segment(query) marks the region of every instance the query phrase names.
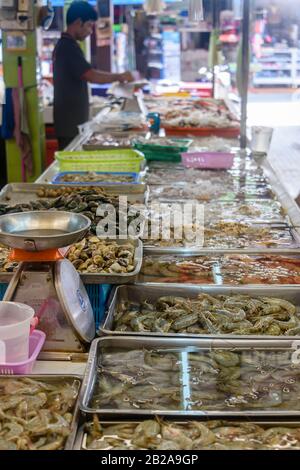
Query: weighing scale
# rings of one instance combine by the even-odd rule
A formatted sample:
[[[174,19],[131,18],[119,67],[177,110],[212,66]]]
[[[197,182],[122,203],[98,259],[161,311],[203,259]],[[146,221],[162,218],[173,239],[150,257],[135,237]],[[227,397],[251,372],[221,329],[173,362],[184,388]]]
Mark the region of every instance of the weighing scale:
[[[42,359],[79,359],[87,349],[87,345],[95,338],[95,324],[92,308],[87,293],[78,273],[70,261],[64,258],[63,254],[68,246],[78,242],[83,239],[90,226],[90,220],[84,215],[60,211],[37,211],[9,214],[0,217],[0,242],[12,248],[10,259],[20,262],[18,269],[14,275],[7,289],[4,300],[25,303],[33,308],[39,321],[38,328],[46,334],[46,340],[43,348]]]
[[[121,107],[121,111],[125,112],[134,113],[140,113],[146,116],[147,114],[147,110],[145,104],[144,104],[142,88],[149,83],[147,81],[123,83],[114,82],[108,91],[108,94],[112,95],[115,99],[123,101]]]

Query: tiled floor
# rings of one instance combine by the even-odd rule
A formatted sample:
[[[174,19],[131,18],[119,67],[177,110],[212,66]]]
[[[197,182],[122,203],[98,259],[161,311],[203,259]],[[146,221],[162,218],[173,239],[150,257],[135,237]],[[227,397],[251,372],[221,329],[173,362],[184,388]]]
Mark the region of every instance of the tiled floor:
[[[274,168],[279,178],[286,189],[293,198],[296,198],[300,191],[300,127],[280,127],[275,129],[272,141],[269,157],[268,157]]]

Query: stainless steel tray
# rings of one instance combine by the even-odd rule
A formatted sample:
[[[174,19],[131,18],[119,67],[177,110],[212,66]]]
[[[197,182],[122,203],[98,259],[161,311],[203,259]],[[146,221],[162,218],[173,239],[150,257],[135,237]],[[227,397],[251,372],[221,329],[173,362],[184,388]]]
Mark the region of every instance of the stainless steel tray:
[[[271,186],[267,186],[264,193],[259,192],[258,188],[254,191],[255,187],[253,185],[252,194],[244,194],[242,189],[239,191],[232,191],[228,190],[220,195],[216,195],[212,194],[211,197],[206,197],[203,192],[203,196],[197,198],[197,193],[193,194],[180,194],[180,198],[188,200],[193,199],[197,200],[199,204],[206,202],[240,202],[242,201],[250,203],[254,199],[259,199],[263,200],[275,198],[275,194]],[[174,202],[177,200],[177,196],[173,195],[169,196],[168,194],[160,193],[157,191],[159,187],[172,189],[177,188],[178,190],[190,187],[190,183],[181,182],[183,183],[166,184],[164,185],[151,185],[149,199],[151,202],[156,201],[162,199],[168,199]]]
[[[241,424],[245,423],[250,424],[255,424],[267,429],[271,427],[279,427],[300,428],[300,420],[296,421],[292,420],[288,421],[285,419],[279,420],[277,419],[272,421],[270,420],[266,421],[265,419],[260,420],[256,419],[252,419],[247,417],[241,418],[232,418],[226,417],[226,419],[222,421],[222,426],[230,425],[234,423],[238,423]],[[93,450],[86,447],[86,438],[85,425],[89,420],[85,418],[85,422],[78,427],[76,438],[73,448],[73,450]],[[168,417],[166,421],[169,423],[180,424],[184,425],[195,421],[200,422],[206,423],[214,420],[198,416],[200,417],[192,418],[188,421],[186,419],[180,420],[177,418]],[[107,425],[130,424],[134,423],[137,425],[144,421],[141,419],[137,420],[135,417],[133,420],[128,419],[121,421],[113,420],[101,420],[99,424]]]
[[[244,248],[229,248],[205,247],[195,247],[191,246],[187,247],[173,246],[164,246],[164,247],[148,245],[146,239],[144,242],[144,254],[167,254],[190,255],[205,254],[209,255],[224,254],[263,254],[280,254],[278,253],[286,254],[299,253],[300,245],[300,233],[294,227],[290,227],[284,223],[274,224],[266,224],[266,225],[275,229],[288,229],[292,238],[292,242],[288,248],[283,248],[281,244],[277,247],[271,247],[269,248],[265,246],[252,248],[248,246]],[[254,226],[261,227],[261,224],[251,224]]]
[[[150,259],[156,262],[163,261],[166,256],[167,260],[170,257],[178,257],[182,262],[186,259],[213,257],[211,258],[219,257],[219,263],[216,258],[217,266],[211,269],[210,275],[211,277],[211,282],[199,282],[199,280],[193,278],[192,273],[190,276],[190,281],[182,283],[186,286],[188,285],[197,286],[213,286],[244,287],[248,286],[253,287],[273,287],[277,286],[277,288],[288,287],[294,287],[298,285],[297,283],[292,284],[278,283],[245,283],[244,279],[242,284],[234,283],[230,284],[224,278],[222,270],[222,265],[220,265],[223,256],[231,256],[227,253],[218,253],[214,254],[205,251],[198,253],[169,253],[164,255],[158,252],[153,251],[151,254],[147,253],[143,253],[146,255],[148,254]],[[164,285],[165,286],[177,284],[182,286],[182,284],[178,278],[174,277],[171,282],[164,282],[165,275],[163,274],[152,275],[141,272],[137,282],[140,284]],[[288,254],[281,251],[270,256],[279,257],[286,257],[289,259],[293,259],[296,261],[300,261],[300,250],[292,250]],[[270,253],[250,253],[246,250],[241,253],[237,253],[238,255],[247,256],[252,256],[253,259],[270,255]],[[147,259],[144,255],[143,262]],[[229,275],[227,274],[227,280]]]
[[[124,332],[112,329],[115,311],[122,301],[127,301],[142,302],[146,300],[152,302],[163,296],[172,296],[188,298],[195,298],[201,293],[206,293],[213,296],[218,295],[248,295],[254,297],[261,297],[265,296],[278,298],[286,300],[296,305],[298,314],[300,318],[300,291],[298,287],[271,287],[226,287],[214,286],[198,287],[187,286],[183,287],[179,285],[175,286],[171,286],[162,284],[154,286],[139,284],[132,286],[120,286],[116,288],[111,292],[108,304],[109,305],[107,315],[100,325],[99,334],[113,336],[125,336],[162,337],[166,338],[171,337],[180,337],[204,339],[206,338],[215,339],[233,340],[238,339],[261,341],[265,340],[282,341],[282,340],[295,341],[300,339],[300,335],[291,337],[287,336],[249,335],[220,334],[216,335],[210,334],[193,334],[149,332]]]
[[[103,273],[80,273],[80,276],[83,282],[87,284],[120,284],[133,283],[137,278],[142,266],[143,256],[143,243],[139,240],[131,240],[135,247],[135,270],[130,273],[111,274]],[[116,243],[122,245],[129,242],[126,240],[115,240]]]
[[[159,415],[160,416],[191,416],[195,417],[202,416],[214,416],[219,417],[236,416],[259,417],[257,416],[272,417],[277,417],[281,416],[292,417],[300,417],[300,405],[298,410],[242,410],[237,411],[227,410],[195,410],[191,411],[187,409],[182,410],[156,409],[138,409],[94,408],[90,407],[90,402],[92,398],[96,384],[98,363],[103,350],[115,349],[124,351],[152,349],[182,350],[186,352],[201,351],[210,351],[218,349],[223,349],[255,353],[264,351],[269,353],[276,352],[284,352],[290,356],[292,350],[292,341],[282,341],[224,340],[220,340],[176,338],[149,338],[138,336],[129,337],[119,336],[109,336],[93,340],[89,355],[89,358],[84,378],[79,401],[79,405],[82,412],[89,414],[96,413],[108,418],[127,416],[135,417]],[[185,382],[188,378],[189,373],[187,368],[181,375]]]
[[[99,132],[90,132],[85,138],[82,142],[82,149],[85,150],[97,150],[124,149],[128,149],[132,148],[132,145],[106,145],[99,143],[91,143],[91,139],[93,138],[94,134],[99,134]],[[133,139],[136,135],[134,132],[130,131],[125,131],[123,132],[110,132],[110,136],[115,137],[117,140],[118,138],[122,139],[126,138],[127,139]]]
[[[82,280],[85,284],[121,284],[132,283],[136,281],[142,266],[143,256],[143,243],[139,240],[132,240],[132,242],[136,248],[135,253],[135,269],[130,273],[113,274],[89,273],[79,273]],[[14,272],[0,272],[0,283],[7,284],[13,279]],[[127,240],[115,240],[118,244],[122,245],[127,243]]]
[[[254,199],[246,202],[250,207],[256,204],[260,204],[263,209],[263,205],[267,208],[270,203],[278,207],[278,217],[277,214],[267,219],[264,218],[265,214],[263,212],[261,216],[248,216],[246,215],[242,216],[237,221],[237,217],[234,214],[231,218],[225,213],[225,218],[221,211],[217,218],[212,216],[209,212],[206,215],[206,204],[204,206],[205,216],[205,220],[213,221],[220,220],[229,220],[249,224],[262,224],[266,225],[271,224],[282,224],[292,225],[289,216],[285,210],[279,202],[273,199]],[[222,201],[221,206],[225,209],[235,205],[235,202],[230,202]],[[214,203],[208,203],[207,205],[214,205]],[[243,206],[245,204],[242,202]]]
[[[21,203],[27,203],[41,199],[37,194],[37,191],[41,189],[61,190],[63,186],[73,188],[74,192],[79,187],[83,187],[82,185],[61,185],[33,183],[9,183],[0,191],[0,203],[4,204],[13,205]],[[143,183],[137,183],[139,184],[120,185],[122,184],[110,185],[106,185],[97,186],[98,188],[103,187],[105,191],[108,195],[117,196],[122,195],[127,196],[129,203],[140,203],[144,204],[147,203],[149,190],[148,192],[148,186]],[[84,190],[91,189],[90,187],[84,187]]]
[[[78,397],[79,399],[82,383],[82,377],[75,375],[70,374],[66,375],[56,374],[48,374],[42,375],[38,374],[32,374],[28,375],[0,375],[1,380],[4,379],[10,379],[29,378],[33,380],[37,380],[43,382],[56,382],[60,380],[68,381],[72,381],[76,380],[79,381],[78,391],[77,398],[75,405],[73,412],[72,410],[73,417],[71,425],[71,431],[65,443],[64,450],[72,450],[74,446],[75,441],[79,423],[80,415],[80,411]]]
[[[210,223],[220,221],[227,221],[244,223],[249,224],[259,224],[264,225],[275,224],[284,224],[292,226],[291,221],[287,213],[279,202],[273,199],[254,199],[250,201],[246,201],[247,205],[251,206],[258,204],[267,208],[269,203],[278,207],[278,214],[274,214],[268,219],[264,219],[264,213],[260,216],[252,216],[242,215],[226,213],[226,209],[240,205],[245,205],[245,201],[218,201],[218,203],[212,202],[203,202],[204,212],[204,217],[205,223],[209,222]],[[182,212],[187,201],[182,199],[175,200],[164,199],[160,199],[160,204],[164,204],[168,206],[175,203],[176,207],[180,206]],[[153,219],[158,220],[162,215],[160,211],[154,210],[152,217]],[[219,213],[215,214],[210,212],[209,206],[220,207]],[[149,219],[152,213],[151,208],[151,202],[148,207],[149,211]],[[192,199],[189,203],[195,205],[199,202]],[[223,212],[222,208],[225,208],[225,216]],[[162,211],[163,211],[166,206],[162,206]],[[172,208],[167,209],[172,213]]]

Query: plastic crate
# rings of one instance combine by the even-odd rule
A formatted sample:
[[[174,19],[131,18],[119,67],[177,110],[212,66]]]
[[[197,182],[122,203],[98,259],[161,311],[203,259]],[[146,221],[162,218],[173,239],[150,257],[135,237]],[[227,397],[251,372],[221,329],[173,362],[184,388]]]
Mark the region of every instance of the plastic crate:
[[[133,147],[135,148],[143,153],[156,152],[161,152],[165,154],[174,154],[182,153],[186,152],[191,144],[192,144],[193,140],[189,139],[171,139],[172,142],[174,142],[174,145],[162,145],[153,143],[135,142]]]
[[[93,172],[99,175],[107,175],[109,181],[109,176],[113,175],[118,176],[127,176],[131,178],[131,181],[127,182],[100,181],[98,182],[82,182],[78,181],[74,182],[66,182],[62,180],[65,175],[74,175],[78,177],[86,174],[89,172],[82,172],[70,171],[68,172],[63,172],[56,174],[52,181],[53,184],[75,185],[79,184],[83,186],[97,186],[105,184],[106,185],[113,185],[117,184],[119,185],[134,184],[138,184],[140,176],[139,173],[117,172]]]
[[[139,173],[143,166],[145,160],[143,154],[137,150],[129,149],[118,149],[114,150],[92,151],[82,151],[70,152],[64,151],[55,153],[55,157],[59,165],[60,171],[88,171],[111,172],[128,172]]]
[[[225,170],[229,169],[233,166],[234,158],[234,154],[226,152],[196,152],[192,153],[182,153],[182,162],[185,167],[190,168],[210,169],[221,170]]]
[[[181,162],[181,153],[185,153],[193,141],[189,139],[173,139],[174,145],[175,146],[154,144],[141,143],[137,142],[134,144],[134,148],[142,152],[145,156],[146,160],[151,161]]]
[[[145,156],[147,161],[157,161],[178,163],[181,162],[181,153],[174,153],[172,154],[160,152],[145,152]]]
[[[85,287],[87,291],[92,307],[96,324],[96,328],[98,328],[100,323],[103,318],[105,313],[106,305],[110,292],[112,288],[112,285],[102,284],[101,285],[97,284],[86,284]],[[5,294],[8,284],[0,283],[0,300],[2,300]]]

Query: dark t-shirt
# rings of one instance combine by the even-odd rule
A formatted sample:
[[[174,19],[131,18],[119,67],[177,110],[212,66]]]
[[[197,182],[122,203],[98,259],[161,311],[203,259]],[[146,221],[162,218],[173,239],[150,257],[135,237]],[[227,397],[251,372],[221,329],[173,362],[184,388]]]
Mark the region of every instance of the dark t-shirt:
[[[81,49],[76,41],[68,33],[63,33],[55,48],[53,55],[54,95],[54,126],[57,137],[74,137],[78,134],[78,130],[77,126],[87,121],[89,117],[89,107],[88,86],[86,81],[82,79],[84,73],[91,69],[91,65],[87,62]]]

